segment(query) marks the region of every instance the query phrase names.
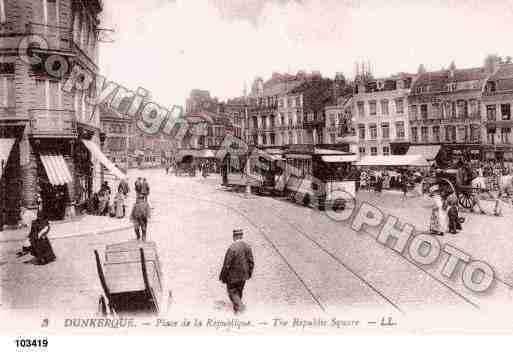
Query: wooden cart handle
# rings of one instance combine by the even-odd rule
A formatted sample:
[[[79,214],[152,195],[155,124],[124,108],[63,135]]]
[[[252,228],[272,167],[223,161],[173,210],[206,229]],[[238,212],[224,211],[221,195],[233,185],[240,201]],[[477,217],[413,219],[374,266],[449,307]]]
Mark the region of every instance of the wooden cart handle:
[[[94,250],[95,257],[97,269],[101,284],[102,287],[109,303],[110,303],[111,296],[110,295],[110,291],[107,286],[102,266],[100,261],[100,257],[97,250]]]

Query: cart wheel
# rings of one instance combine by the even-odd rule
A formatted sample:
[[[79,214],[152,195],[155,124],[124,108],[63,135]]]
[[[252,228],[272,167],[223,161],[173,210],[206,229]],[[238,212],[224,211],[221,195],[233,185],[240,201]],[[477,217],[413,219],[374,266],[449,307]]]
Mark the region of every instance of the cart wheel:
[[[103,316],[107,316],[107,307],[104,296],[100,296],[98,306],[98,312]]]
[[[470,209],[472,206],[472,199],[470,194],[465,192],[466,193],[459,193],[458,198],[458,200],[461,206],[467,209]]]

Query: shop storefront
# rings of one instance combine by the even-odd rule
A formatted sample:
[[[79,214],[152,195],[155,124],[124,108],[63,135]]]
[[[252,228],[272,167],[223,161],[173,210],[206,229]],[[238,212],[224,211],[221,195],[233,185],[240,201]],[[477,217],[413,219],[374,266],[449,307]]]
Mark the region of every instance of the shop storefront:
[[[483,150],[484,154],[484,160],[494,160],[500,162],[513,162],[513,148],[511,146],[504,145],[500,146],[488,146]]]
[[[443,154],[444,162],[449,165],[457,162],[461,160],[466,162],[471,161],[479,161],[485,159],[486,153],[480,145],[476,144],[451,144],[449,145],[442,145],[442,150]]]

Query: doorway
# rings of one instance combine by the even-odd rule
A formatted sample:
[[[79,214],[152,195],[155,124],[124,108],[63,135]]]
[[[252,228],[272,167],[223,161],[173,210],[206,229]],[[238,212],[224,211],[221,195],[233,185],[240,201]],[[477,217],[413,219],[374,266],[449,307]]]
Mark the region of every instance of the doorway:
[[[50,220],[61,220],[65,218],[66,210],[66,204],[69,200],[68,190],[66,185],[62,185],[54,186],[48,182],[44,182],[40,184],[41,191],[42,207],[42,211],[45,216]]]

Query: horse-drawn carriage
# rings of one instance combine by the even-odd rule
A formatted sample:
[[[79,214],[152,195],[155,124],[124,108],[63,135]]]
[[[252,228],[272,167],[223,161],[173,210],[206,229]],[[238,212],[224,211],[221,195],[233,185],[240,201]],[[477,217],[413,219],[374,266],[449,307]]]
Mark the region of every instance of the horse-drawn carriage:
[[[440,191],[446,195],[455,194],[458,200],[458,202],[463,208],[470,209],[472,208],[475,202],[473,198],[477,193],[478,189],[473,187],[471,182],[471,178],[464,180],[458,174],[458,170],[454,169],[447,169],[437,173],[434,179],[430,181],[439,185]]]
[[[436,176],[425,179],[423,188],[425,193],[432,184],[438,184],[441,192],[447,195],[454,193],[458,199],[458,203],[464,208],[471,209],[477,201],[475,197],[487,191],[489,197],[491,192],[508,192],[512,186],[512,176],[510,175],[487,177],[464,176],[458,175],[458,169],[448,169],[437,172]]]
[[[166,312],[171,299],[171,293],[164,289],[161,270],[155,242],[146,242],[131,241],[106,246],[103,263],[97,250],[94,251],[97,269],[103,292],[99,298],[99,313],[103,315],[138,314],[161,314]]]

